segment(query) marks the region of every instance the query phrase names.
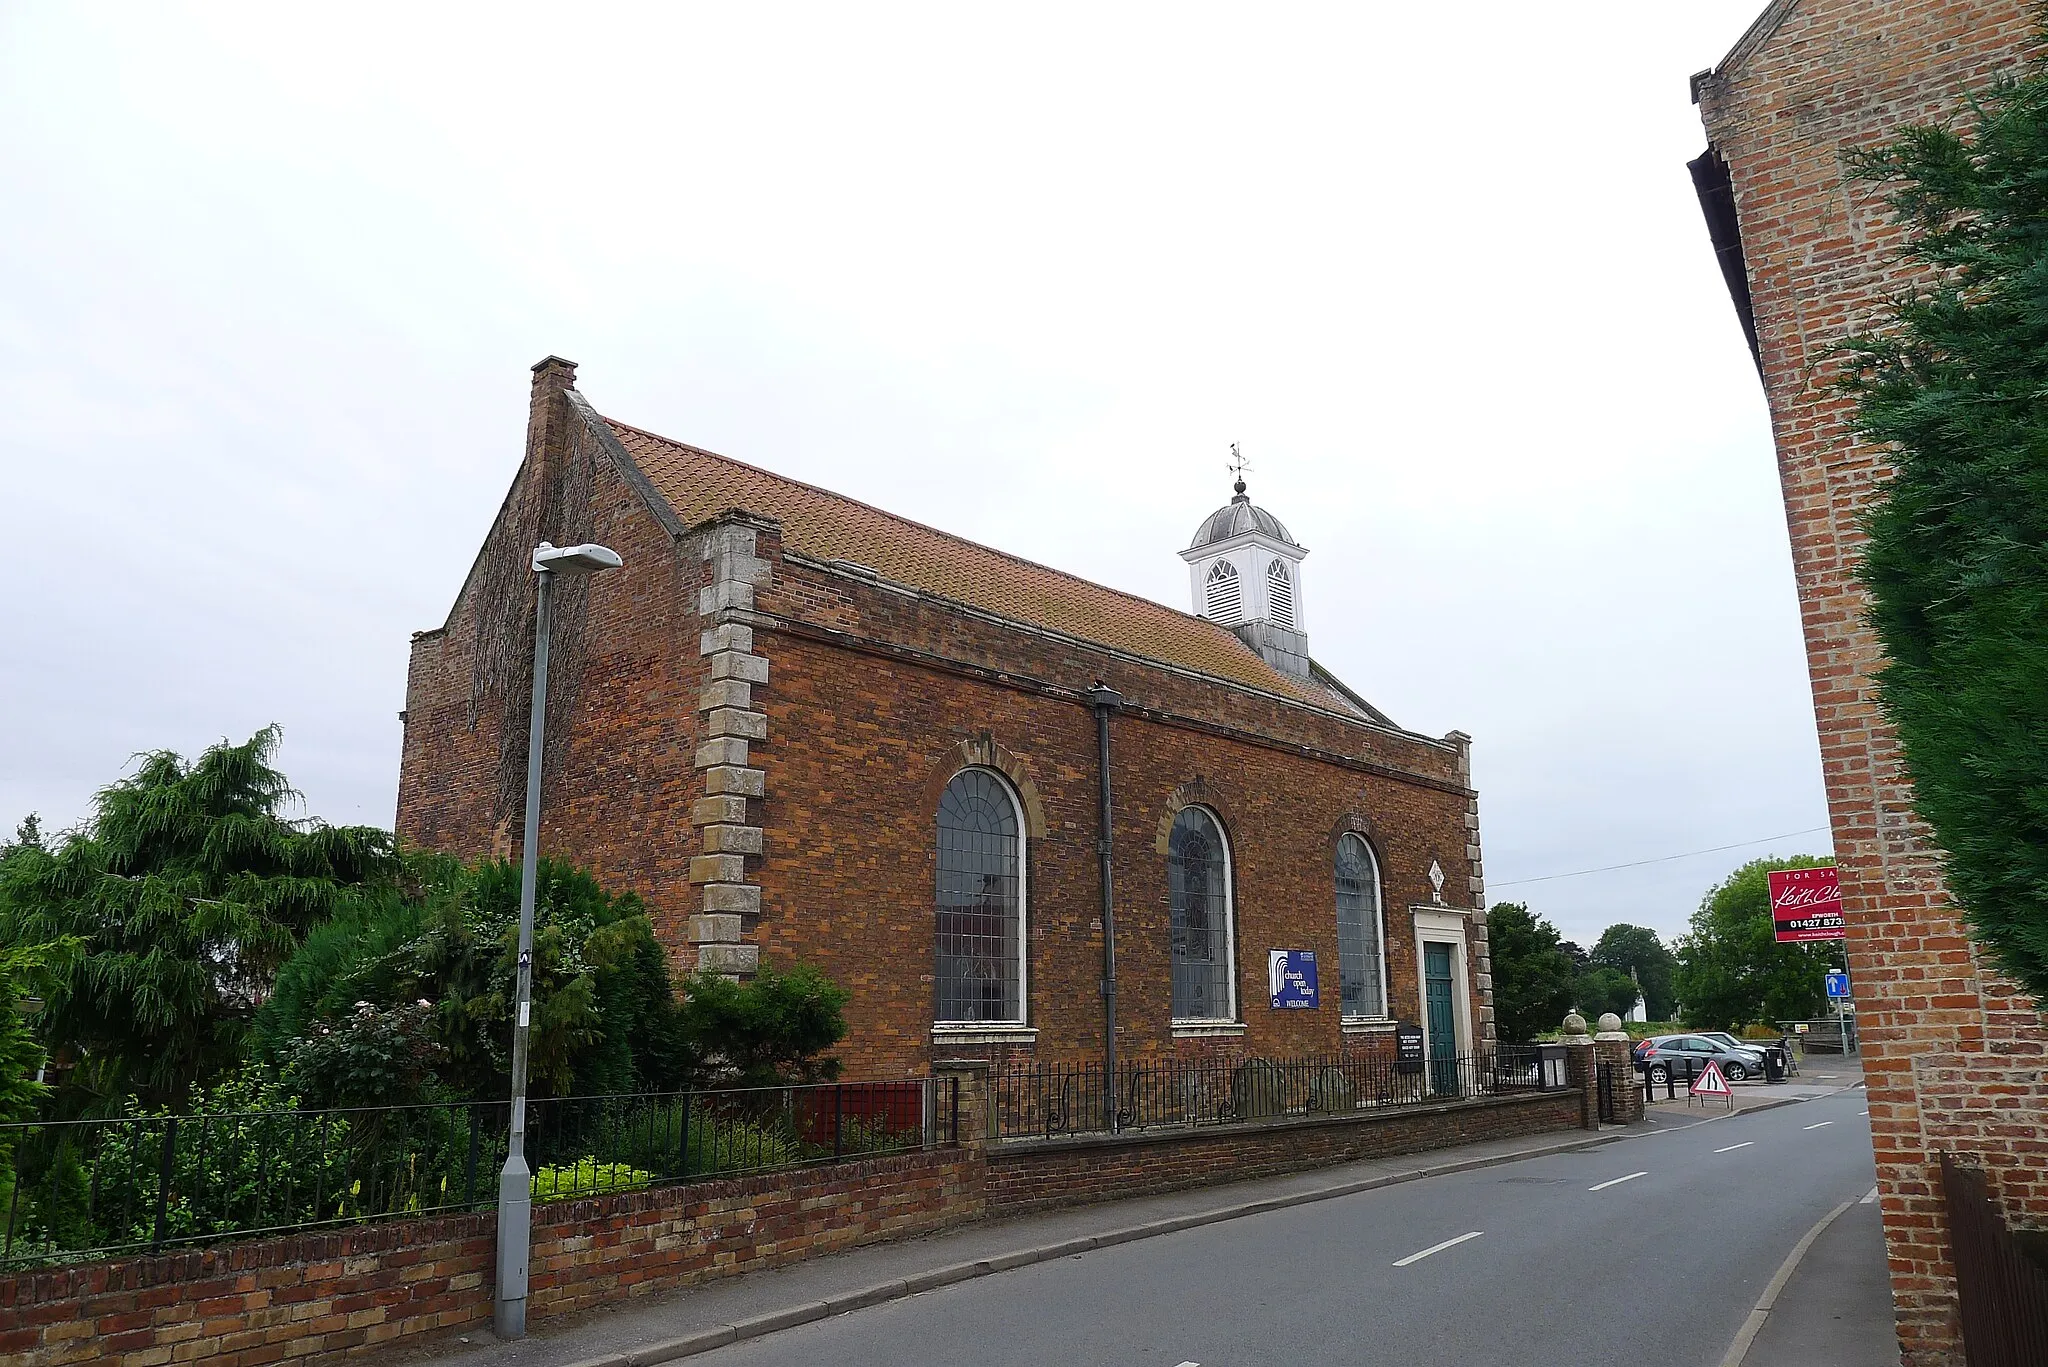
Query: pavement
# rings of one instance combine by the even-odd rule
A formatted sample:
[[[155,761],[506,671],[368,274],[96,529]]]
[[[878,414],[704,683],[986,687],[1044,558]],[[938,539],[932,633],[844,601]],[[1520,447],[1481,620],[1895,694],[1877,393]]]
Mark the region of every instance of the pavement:
[[[1879,1207],[1859,1199],[1823,1230],[1799,1262],[1741,1362],[1741,1367],[1896,1367],[1899,1361]]]
[[[1862,1086],[1864,1081],[1860,1056],[1816,1055],[1799,1060],[1799,1073],[1779,1083],[1767,1083],[1759,1078],[1731,1084],[1735,1110],[1748,1110],[1795,1101],[1813,1100]],[[1673,1114],[1713,1115],[1724,1112],[1725,1104],[1710,1098],[1689,1098],[1683,1077],[1676,1079],[1668,1090],[1676,1094],[1668,1097],[1666,1086],[1653,1086],[1650,1114],[1654,1116]]]
[[[975,1225],[630,1302],[500,1345],[482,1333],[408,1353],[453,1367],[637,1367],[701,1354],[708,1365],[947,1362],[1007,1363],[1324,1364],[1389,1361],[1533,1365],[1655,1361],[1662,1367],[1883,1367],[1894,1362],[1882,1250],[1869,1246],[1876,1208],[1854,1204],[1874,1183],[1860,1091],[1811,1075],[1771,1089],[1744,1088],[1732,1115],[1660,1105],[1642,1125],[1484,1144]],[[1785,1256],[1835,1210],[1795,1264]]]

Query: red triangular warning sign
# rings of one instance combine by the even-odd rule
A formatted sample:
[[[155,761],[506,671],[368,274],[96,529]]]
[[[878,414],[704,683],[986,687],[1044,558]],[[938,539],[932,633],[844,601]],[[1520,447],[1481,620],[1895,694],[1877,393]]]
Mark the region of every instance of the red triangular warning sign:
[[[1705,1063],[1704,1070],[1690,1086],[1690,1094],[1694,1096],[1708,1095],[1733,1098],[1731,1088],[1715,1061],[1710,1059]]]

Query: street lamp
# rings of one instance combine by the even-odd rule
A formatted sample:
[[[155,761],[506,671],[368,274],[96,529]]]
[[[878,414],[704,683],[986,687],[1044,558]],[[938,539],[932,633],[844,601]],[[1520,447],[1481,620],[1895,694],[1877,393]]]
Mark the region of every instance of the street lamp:
[[[588,543],[559,549],[544,541],[533,551],[531,566],[537,577],[537,609],[524,824],[508,1157],[502,1170],[498,1204],[497,1252],[493,1326],[500,1339],[524,1337],[528,1289],[531,1212],[531,1170],[524,1155],[526,1078],[532,995],[532,956],[545,710],[553,580],[557,574],[589,574],[622,566],[621,557],[604,546]]]

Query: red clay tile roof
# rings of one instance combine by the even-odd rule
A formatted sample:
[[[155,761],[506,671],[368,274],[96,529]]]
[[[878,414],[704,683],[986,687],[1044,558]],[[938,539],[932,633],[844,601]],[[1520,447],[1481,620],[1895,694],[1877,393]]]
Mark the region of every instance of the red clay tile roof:
[[[1281,673],[1223,626],[952,535],[846,497],[611,420],[604,419],[654,488],[687,526],[737,507],[781,522],[785,547],[818,559],[852,561],[892,580],[998,615],[1330,709],[1352,711],[1330,691]]]

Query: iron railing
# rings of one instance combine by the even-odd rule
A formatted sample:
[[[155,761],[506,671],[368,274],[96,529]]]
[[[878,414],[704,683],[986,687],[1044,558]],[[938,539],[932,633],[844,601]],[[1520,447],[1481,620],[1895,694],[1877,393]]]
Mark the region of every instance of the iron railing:
[[[1220,1125],[1292,1115],[1337,1114],[1376,1108],[1543,1090],[1538,1046],[1500,1045],[1487,1049],[1403,1065],[1390,1057],[1132,1061],[1117,1068],[1117,1116],[1106,1115],[1102,1067],[1098,1064],[1046,1064],[998,1072],[991,1078],[998,1134],[1013,1138],[1175,1126]]]
[[[1970,1367],[2035,1367],[2048,1362],[2048,1270],[2031,1260],[1989,1196],[1984,1175],[1944,1153],[1940,1157],[1962,1327]]]
[[[67,1261],[385,1219],[486,1208],[494,1204],[507,1145],[508,1103],[483,1102],[325,1110],[262,1111],[0,1125],[0,1266]],[[527,1150],[537,1202],[943,1146],[958,1142],[957,1079],[944,1078],[529,1100]]]

